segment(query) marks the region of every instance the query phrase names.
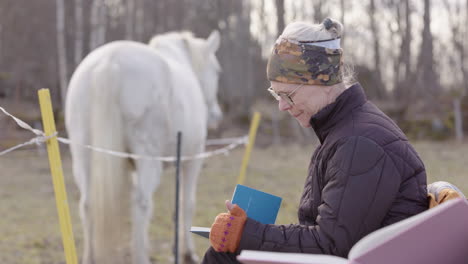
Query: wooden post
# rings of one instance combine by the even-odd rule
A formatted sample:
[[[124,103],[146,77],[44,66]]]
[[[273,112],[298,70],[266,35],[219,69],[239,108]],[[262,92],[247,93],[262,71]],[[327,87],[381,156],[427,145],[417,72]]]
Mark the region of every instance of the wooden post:
[[[237,184],[244,184],[246,171],[250,156],[251,151],[254,145],[256,134],[260,119],[260,115],[261,116],[259,112],[255,112],[252,120],[250,125],[249,136],[249,141],[245,151],[241,167],[240,173]]]
[[[69,211],[67,196],[64,182],[62,164],[59,149],[58,141],[56,137],[52,137],[46,141],[53,184],[54,189],[62,239],[66,261],[67,264],[78,264],[72,228]],[[52,107],[49,90],[47,89],[40,89],[38,92],[43,125],[46,136],[53,136],[56,130]]]

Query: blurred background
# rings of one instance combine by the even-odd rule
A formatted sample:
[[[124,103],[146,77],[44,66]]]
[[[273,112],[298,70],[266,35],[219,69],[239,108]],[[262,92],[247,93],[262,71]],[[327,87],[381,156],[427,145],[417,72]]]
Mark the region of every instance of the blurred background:
[[[90,51],[103,44],[114,40],[127,39],[146,42],[155,34],[176,30],[189,30],[199,37],[206,38],[213,29],[221,30],[221,46],[217,54],[223,69],[220,81],[219,98],[229,124],[246,121],[254,108],[268,114],[263,118],[282,120],[282,116],[275,116],[266,91],[268,85],[265,75],[266,59],[274,41],[287,23],[297,20],[319,23],[326,17],[332,17],[342,22],[345,28],[342,44],[345,62],[353,66],[357,78],[367,91],[368,97],[377,104],[396,121],[413,138],[443,139],[456,137],[461,138],[467,122],[468,103],[463,98],[467,94],[468,72],[466,59],[468,36],[468,12],[466,0],[413,1],[409,0],[369,0],[363,1],[321,0],[152,0],[0,0],[0,102],[11,111],[34,123],[38,117],[38,112],[28,108],[30,103],[37,104],[37,88],[50,87],[57,113],[61,112],[68,81],[75,68]],[[6,121],[2,118],[0,124],[2,131],[0,141],[7,136],[4,129]],[[298,127],[289,130],[298,133]],[[272,133],[281,133],[272,128]],[[261,101],[267,101],[267,107]]]
[[[69,79],[77,65],[93,49],[111,41],[125,39],[147,43],[153,35],[175,30],[192,31],[196,36],[205,38],[216,28],[221,32],[221,45],[217,55],[222,68],[218,95],[225,117],[220,129],[210,132],[210,138],[247,135],[252,112],[259,111],[262,117],[247,177],[247,184],[283,196],[284,200],[278,222],[291,223],[296,221],[296,209],[311,153],[317,144],[313,130],[301,128],[288,114],[279,112],[276,103],[266,91],[269,84],[266,78],[266,59],[277,36],[289,22],[297,20],[319,23],[328,16],[343,22],[345,28],[342,40],[345,62],[354,69],[356,78],[364,87],[370,100],[396,121],[413,143],[427,166],[429,181],[449,180],[468,193],[468,172],[465,168],[468,144],[463,135],[468,131],[468,61],[468,0],[233,0],[0,0],[0,106],[34,127],[42,129],[36,90],[46,87],[51,91],[58,129],[62,136],[66,136],[63,124],[63,105]],[[0,157],[0,238],[0,263],[64,263],[47,158],[43,147],[30,147]],[[224,209],[223,201],[229,198],[241,163],[243,149],[237,149],[227,157],[217,157],[206,161],[200,178],[195,225],[209,225],[216,214]],[[158,199],[172,196],[172,175],[168,176],[155,196],[156,207],[151,239],[154,247],[151,254],[153,263],[168,263],[171,259],[172,202],[161,205]],[[0,151],[30,139],[35,135],[18,127],[12,119],[0,112]],[[81,229],[76,206],[79,195],[72,181],[68,148],[64,146],[62,154],[78,250],[80,255]],[[208,247],[207,241],[197,238],[199,255]],[[224,184],[214,192],[211,187],[219,182],[221,176]]]

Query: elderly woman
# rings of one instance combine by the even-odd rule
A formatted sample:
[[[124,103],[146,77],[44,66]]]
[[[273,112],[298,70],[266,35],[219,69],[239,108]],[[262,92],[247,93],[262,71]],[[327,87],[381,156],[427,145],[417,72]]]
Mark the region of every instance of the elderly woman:
[[[366,99],[363,89],[359,83],[347,84],[343,71],[342,50],[339,45],[343,27],[338,21],[327,18],[320,25],[297,22],[289,24],[276,42],[268,62],[267,75],[272,84],[268,91],[278,100],[279,110],[288,112],[304,127],[312,127],[320,142],[311,159],[298,211],[299,224],[285,225],[265,225],[247,217],[244,211],[236,205],[226,202],[229,212],[218,215],[213,223],[210,238],[211,247],[204,256],[203,263],[237,263],[236,256],[243,249],[271,251],[326,254],[346,257],[352,246],[364,236],[378,229],[422,212],[428,208],[426,177],[424,164],[399,127],[372,103]]]

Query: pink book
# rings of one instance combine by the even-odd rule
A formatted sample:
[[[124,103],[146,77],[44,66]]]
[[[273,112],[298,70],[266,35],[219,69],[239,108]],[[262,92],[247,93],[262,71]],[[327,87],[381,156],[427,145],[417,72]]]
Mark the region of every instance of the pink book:
[[[347,259],[335,256],[312,254],[286,253],[244,250],[238,257],[239,261],[246,264],[371,264],[413,264],[418,263],[431,264],[450,263],[457,264],[468,263],[468,202],[463,199],[453,199],[415,216],[378,230],[366,236],[354,245],[349,254]]]

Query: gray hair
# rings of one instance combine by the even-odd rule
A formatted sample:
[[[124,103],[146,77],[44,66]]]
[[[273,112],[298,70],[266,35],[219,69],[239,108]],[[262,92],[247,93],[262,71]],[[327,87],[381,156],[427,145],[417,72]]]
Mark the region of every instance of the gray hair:
[[[325,18],[322,23],[318,24],[314,24],[306,22],[299,21],[288,24],[285,28],[282,33],[278,38],[278,40],[285,39],[289,41],[295,42],[306,41],[318,41],[332,39],[336,39],[341,38],[344,28],[342,24],[336,20],[329,18]],[[342,71],[343,73],[343,81],[347,87],[356,82],[354,75],[355,75],[354,71],[353,66],[347,63],[344,63]]]

